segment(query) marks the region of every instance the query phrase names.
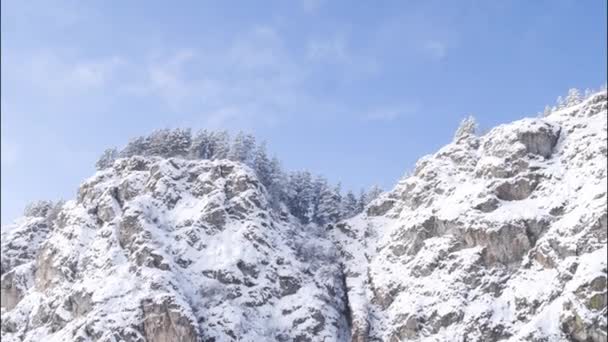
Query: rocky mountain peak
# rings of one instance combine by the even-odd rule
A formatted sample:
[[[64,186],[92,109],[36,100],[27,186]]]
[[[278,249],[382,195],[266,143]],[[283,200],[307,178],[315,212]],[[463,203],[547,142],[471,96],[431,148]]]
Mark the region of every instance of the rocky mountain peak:
[[[474,119],[466,119],[450,144],[419,160],[413,172],[399,181],[394,190],[359,201],[334,190],[324,179],[312,180],[309,172],[286,174],[260,150],[247,149],[253,139],[242,134],[229,149],[224,134],[205,132],[192,136],[189,131],[163,131],[132,141],[122,150],[107,150],[98,163],[99,171],[81,184],[75,199],[64,203],[38,202],[2,234],[1,325],[2,341],[126,341],[130,342],[221,341],[606,341],[607,163],[607,94],[598,92],[581,101],[573,101],[541,118],[531,118],[501,125],[479,136]]]

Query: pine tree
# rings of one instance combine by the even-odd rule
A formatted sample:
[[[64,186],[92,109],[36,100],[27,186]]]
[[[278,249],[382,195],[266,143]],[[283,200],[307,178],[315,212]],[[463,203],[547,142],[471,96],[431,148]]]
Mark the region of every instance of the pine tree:
[[[557,110],[560,110],[565,108],[566,106],[566,104],[562,96],[558,96],[556,103],[557,103]]]
[[[343,197],[342,210],[342,218],[347,218],[351,217],[355,215],[359,212],[358,207],[359,207],[357,199],[353,193],[352,191],[348,191],[344,198]]]
[[[579,90],[575,88],[571,88],[570,90],[569,88],[568,94],[566,98],[566,106],[573,106],[580,103],[581,101],[581,96]]]
[[[271,166],[271,162],[267,155],[266,148],[266,142],[262,142],[256,149],[254,153],[253,162],[253,168],[261,182],[264,186],[269,187],[271,184],[273,175],[272,174]]]
[[[547,105],[547,107],[546,105],[542,114],[543,117],[547,117],[548,116],[552,113],[552,109],[551,107]]]
[[[97,170],[100,170],[105,169],[111,167],[118,156],[118,152],[116,148],[109,148],[104,151],[98,160],[95,165]]]
[[[230,151],[230,137],[227,131],[220,131],[218,132],[212,132],[210,135],[210,143],[208,151],[209,151],[209,159],[226,159]]]
[[[290,209],[292,214],[299,219],[305,224],[310,223],[312,211],[311,205],[313,192],[312,188],[311,175],[308,171],[298,171],[289,175],[288,192],[287,194],[288,200],[287,204]]]
[[[132,157],[137,155],[142,156],[146,155],[148,150],[148,143],[146,138],[140,136],[134,139],[130,140],[126,147],[119,153],[119,157],[124,158]]]
[[[318,224],[323,225],[330,223],[336,222],[342,217],[341,202],[340,187],[339,183],[336,187],[332,188],[324,182],[320,190],[317,208],[316,217],[315,217]]]
[[[187,155],[187,154],[192,142],[191,132],[190,129],[164,129],[160,130],[156,130],[146,138],[147,146],[146,155],[159,156],[167,158]]]
[[[454,139],[456,142],[464,138],[470,137],[475,135],[478,128],[478,124],[473,116],[469,116],[462,120],[455,134]]]
[[[268,190],[271,195],[273,201],[277,202],[276,203],[287,200],[286,190],[287,186],[287,182],[285,173],[282,170],[280,162],[277,157],[273,157],[270,162],[268,178],[269,183]]]
[[[199,130],[192,139],[192,143],[189,152],[189,156],[194,159],[210,159],[211,157],[209,149],[211,137],[210,139],[210,133],[206,130]]]
[[[255,149],[255,139],[252,135],[243,133],[241,130],[235,137],[234,139],[227,158],[234,161],[238,161],[250,164],[253,158],[253,153]]]
[[[321,176],[317,176],[313,183],[312,209],[313,215],[313,222],[319,224],[323,224],[323,216],[320,211],[320,204],[321,198],[322,193],[328,189],[328,183],[326,179]]]
[[[376,185],[372,185],[368,191],[367,191],[365,200],[366,200],[365,206],[366,206],[381,195],[383,192],[383,191],[380,187]]]
[[[54,207],[54,203],[51,201],[43,200],[39,200],[30,203],[26,206],[24,210],[23,215],[27,217],[46,217],[50,210]]]
[[[357,208],[358,212],[362,212],[367,204],[367,194],[365,190],[363,189],[361,189],[357,200]]]

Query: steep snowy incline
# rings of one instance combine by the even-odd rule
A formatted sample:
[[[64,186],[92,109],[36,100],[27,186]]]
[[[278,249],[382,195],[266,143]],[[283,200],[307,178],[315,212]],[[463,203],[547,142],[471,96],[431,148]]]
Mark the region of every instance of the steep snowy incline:
[[[352,313],[352,341],[606,341],[607,161],[607,128],[606,93],[597,93],[581,103],[555,112],[545,118],[521,120],[497,127],[479,138],[471,130],[461,130],[451,143],[433,155],[420,159],[412,175],[401,180],[395,189],[373,202],[365,213],[337,225],[332,234],[339,247],[345,271],[349,305]]]
[[[393,190],[372,201],[361,215],[323,227],[302,224],[281,200],[287,194],[299,200],[300,192],[264,188],[261,178],[244,163],[225,160],[191,160],[188,153],[138,157],[139,149],[118,159],[115,150],[102,159],[102,169],[81,185],[76,200],[54,205],[45,201],[26,210],[26,215],[1,234],[1,341],[206,342],[240,341],[357,342],[386,341],[581,341],[606,342],[607,286],[607,93],[598,93],[543,118],[525,119],[497,127],[480,137],[474,133],[474,121],[465,121],[451,143],[419,161],[412,175],[402,179]],[[328,192],[324,206],[337,203],[338,192]],[[178,139],[179,152],[198,145]],[[151,139],[162,148],[167,131]],[[298,213],[306,218],[311,210],[298,207]],[[343,208],[324,208],[335,214]]]
[[[264,189],[248,166],[232,162],[132,157],[117,160],[111,168],[99,172],[81,186],[77,200],[65,203],[52,225],[47,216],[26,218],[2,238],[2,341],[265,341],[344,341],[348,340],[342,279],[333,244],[315,229],[304,229],[288,214],[270,208]]]

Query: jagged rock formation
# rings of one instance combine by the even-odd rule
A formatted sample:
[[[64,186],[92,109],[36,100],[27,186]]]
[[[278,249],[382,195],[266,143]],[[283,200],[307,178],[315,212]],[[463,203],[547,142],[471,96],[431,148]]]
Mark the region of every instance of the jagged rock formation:
[[[341,338],[347,333],[342,280],[333,245],[317,231],[304,228],[289,215],[271,210],[267,202],[265,190],[250,169],[229,161],[198,161],[171,159],[134,157],[118,160],[112,168],[99,172],[81,185],[77,200],[65,203],[51,230],[43,217],[28,217],[2,238],[2,336],[4,341],[32,341],[44,336],[46,341],[225,341],[239,338],[243,341],[278,340],[308,341]]]
[[[352,341],[563,341],[606,341],[606,237],[607,139],[606,94],[599,93],[580,104],[558,111],[543,119],[526,119],[497,127],[481,137],[470,134],[458,134],[454,142],[418,162],[413,175],[402,180],[395,189],[373,202],[364,214],[342,223],[331,234],[339,246],[345,270],[348,299],[353,318]]]
[[[47,203],[27,209],[26,215],[2,233],[1,293],[2,341],[126,341],[130,342],[201,341],[585,341],[606,341],[607,139],[606,93],[599,93],[541,119],[526,119],[497,127],[480,138],[470,129],[459,130],[454,142],[418,162],[413,174],[366,207],[365,213],[328,226],[304,225],[283,205],[271,205],[268,191],[248,165],[226,160],[197,160],[152,156],[130,156],[106,162],[103,168],[80,186],[77,199],[55,206]]]

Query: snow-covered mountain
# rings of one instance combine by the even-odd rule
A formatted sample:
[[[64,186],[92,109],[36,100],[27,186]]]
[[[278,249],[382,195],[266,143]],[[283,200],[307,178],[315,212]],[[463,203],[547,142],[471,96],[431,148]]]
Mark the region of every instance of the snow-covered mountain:
[[[466,120],[451,144],[418,162],[413,174],[401,180],[396,187],[368,204],[362,213],[342,221],[319,224],[297,216],[250,166],[236,161],[130,155],[105,163],[103,168],[81,185],[76,199],[57,206],[49,203],[33,207],[2,234],[1,327],[2,341],[123,341],[128,342],[209,341],[606,341],[607,285],[607,93],[595,93],[579,103],[572,103],[542,118],[521,120],[494,128],[482,136],[474,135],[474,123]]]

